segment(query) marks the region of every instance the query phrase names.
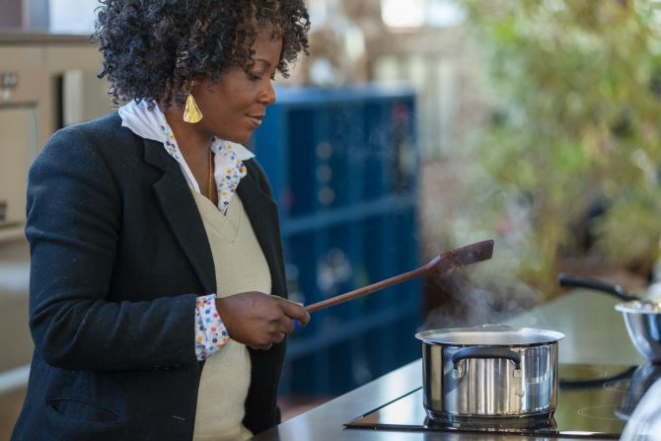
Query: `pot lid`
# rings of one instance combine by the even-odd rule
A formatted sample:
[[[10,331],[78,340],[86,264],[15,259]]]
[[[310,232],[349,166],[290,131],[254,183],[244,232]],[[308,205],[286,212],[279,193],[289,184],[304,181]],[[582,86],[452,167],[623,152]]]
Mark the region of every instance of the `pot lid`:
[[[481,325],[475,327],[428,330],[416,334],[416,338],[426,343],[433,344],[458,345],[482,345],[515,346],[533,345],[550,343],[555,342],[566,336],[558,331],[536,329],[532,328],[514,328],[503,325]]]

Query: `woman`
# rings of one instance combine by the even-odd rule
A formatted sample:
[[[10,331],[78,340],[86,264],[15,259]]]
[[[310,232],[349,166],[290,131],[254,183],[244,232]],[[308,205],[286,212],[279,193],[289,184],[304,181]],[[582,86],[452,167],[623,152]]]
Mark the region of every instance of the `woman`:
[[[293,330],[292,318],[306,324],[310,317],[301,305],[287,301],[277,211],[265,176],[250,152],[242,147],[276,98],[271,82],[277,70],[286,76],[288,64],[307,48],[308,15],[302,0],[104,0],[99,11],[96,36],[105,59],[101,75],[109,78],[115,101],[128,101],[116,114],[56,132],[30,170],[26,234],[31,248],[30,323],[35,346],[27,397],[12,440],[243,440],[278,423],[276,392],[285,350],[284,337]]]

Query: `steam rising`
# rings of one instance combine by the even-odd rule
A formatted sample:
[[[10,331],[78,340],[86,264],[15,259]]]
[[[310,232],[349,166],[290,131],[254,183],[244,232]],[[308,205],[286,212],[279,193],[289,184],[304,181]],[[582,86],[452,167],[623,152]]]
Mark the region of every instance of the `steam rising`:
[[[467,276],[467,270],[462,270],[433,281],[432,291],[437,291],[443,296],[444,304],[430,312],[420,330],[474,326],[484,324],[498,324],[509,318],[522,313],[536,306],[541,300],[540,294],[525,284],[519,283],[511,283],[501,286],[486,286],[486,283],[474,283]]]

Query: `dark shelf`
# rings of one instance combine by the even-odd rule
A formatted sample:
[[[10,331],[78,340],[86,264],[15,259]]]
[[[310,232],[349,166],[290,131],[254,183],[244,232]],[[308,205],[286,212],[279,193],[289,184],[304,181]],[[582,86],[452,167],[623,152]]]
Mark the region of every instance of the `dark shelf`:
[[[349,321],[331,332],[323,335],[304,338],[299,340],[292,339],[288,340],[287,355],[286,360],[291,361],[306,355],[312,352],[322,350],[333,345],[349,340],[360,334],[373,330],[405,318],[418,317],[420,312],[420,306],[414,303],[412,304],[407,304],[402,307],[395,305],[391,308],[387,310],[377,312],[363,317],[358,320]]]
[[[278,89],[278,98],[253,136],[252,148],[269,178],[280,212],[289,294],[293,300],[310,304],[419,267],[417,227],[417,181],[419,158],[415,128],[415,95],[409,86],[372,84],[328,89],[312,88]],[[309,326],[290,337],[280,392],[317,395],[342,393],[419,356],[419,345],[413,336],[419,323],[422,285],[418,280],[315,313]]]
[[[328,228],[335,225],[359,221],[373,216],[388,215],[406,210],[415,208],[415,202],[414,195],[409,195],[405,196],[387,196],[379,200],[366,202],[355,206],[351,206],[330,210],[321,211],[299,218],[290,218],[283,222],[282,231],[283,235],[292,235],[316,229]]]

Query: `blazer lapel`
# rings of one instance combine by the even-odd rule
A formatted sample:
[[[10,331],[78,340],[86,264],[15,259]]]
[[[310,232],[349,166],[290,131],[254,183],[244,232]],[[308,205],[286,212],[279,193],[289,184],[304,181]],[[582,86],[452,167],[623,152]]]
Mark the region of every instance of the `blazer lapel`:
[[[155,141],[144,139],[145,156],[145,161],[163,171],[162,178],[154,183],[153,187],[161,209],[180,246],[191,263],[206,293],[212,293],[217,291],[213,258],[203,222],[189,187],[176,161],[168,155],[161,144]]]
[[[255,171],[248,165],[249,161],[245,161],[249,172],[240,182],[237,188],[237,192],[247,213],[254,231],[268,264],[272,279],[273,294],[282,297],[286,297],[286,286],[282,253],[277,206],[274,200],[259,187],[256,180]]]

